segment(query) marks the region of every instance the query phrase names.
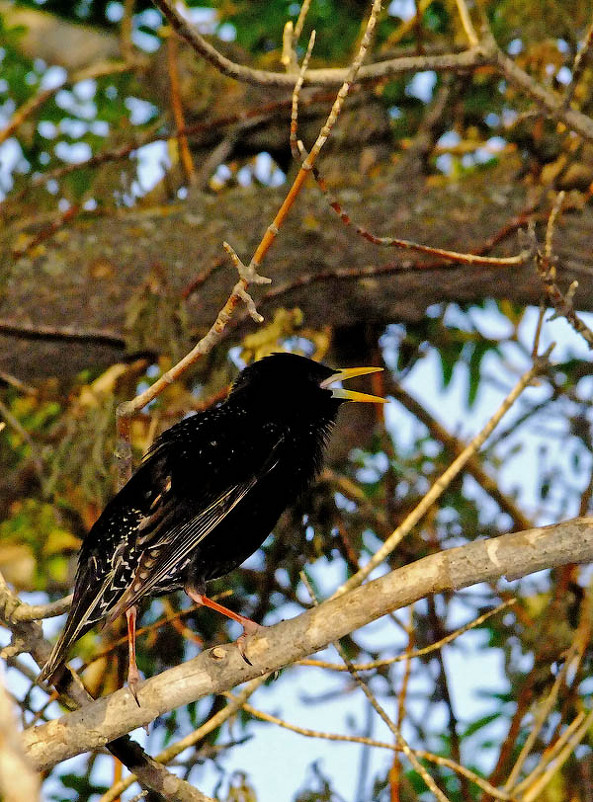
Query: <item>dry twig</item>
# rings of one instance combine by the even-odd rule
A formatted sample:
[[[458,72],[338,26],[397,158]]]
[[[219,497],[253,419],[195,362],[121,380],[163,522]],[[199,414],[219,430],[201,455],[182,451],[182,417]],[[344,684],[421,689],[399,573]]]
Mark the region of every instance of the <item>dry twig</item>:
[[[269,675],[264,675],[249,682],[243,690],[236,696],[228,695],[231,700],[226,706],[193,732],[172,744],[157,755],[155,761],[161,764],[169,763],[185,750],[193,746],[203,739],[210,733],[236,714],[243,707],[251,696],[267,679]],[[121,794],[137,780],[136,775],[132,774],[114,785],[100,798],[99,802],[115,802]]]
[[[560,213],[565,196],[565,192],[559,192],[548,220],[544,250],[543,254],[539,249],[536,254],[536,266],[544,287],[547,297],[555,312],[552,318],[564,317],[574,330],[581,335],[591,349],[593,349],[593,332],[576,313],[574,306],[574,297],[578,287],[578,281],[574,280],[564,294],[556,283],[557,273],[552,243],[558,217]]]
[[[510,599],[478,617],[433,643],[420,649],[407,651],[403,654],[388,658],[376,660],[368,663],[352,664],[357,672],[364,672],[379,669],[398,662],[404,661],[408,662],[415,658],[422,657],[435,652],[455,640],[466,632],[479,626],[491,617],[495,615],[516,603],[517,599]],[[343,672],[349,670],[344,665],[315,659],[304,659],[299,661],[299,665],[330,669],[334,671]]]

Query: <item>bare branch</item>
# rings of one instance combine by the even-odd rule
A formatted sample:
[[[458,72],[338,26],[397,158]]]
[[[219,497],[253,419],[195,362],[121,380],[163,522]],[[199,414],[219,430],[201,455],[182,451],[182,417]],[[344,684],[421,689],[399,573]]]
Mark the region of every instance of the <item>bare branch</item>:
[[[134,743],[129,737],[124,736],[104,745],[126,766],[137,775],[143,785],[180,802],[213,802],[188,783],[172,774],[147,755],[138,744]],[[51,645],[44,639],[40,624],[36,621],[16,620],[16,614],[22,603],[10,589],[0,572],[0,619],[12,632],[12,643],[3,650],[4,656],[14,655],[27,650],[40,665],[47,660],[51,651]],[[83,707],[92,700],[76,673],[66,669],[63,680],[59,683],[62,694],[61,701],[69,708]]]
[[[321,649],[337,639],[392,611],[406,606],[431,593],[458,590],[477,583],[493,581],[505,575],[509,581],[533,572],[570,563],[593,562],[593,518],[579,518],[556,525],[504,535],[495,539],[481,540],[429,556],[368,583],[343,596],[333,598],[291,620],[282,622],[249,639],[248,650],[252,666],[247,665],[234,645],[218,646],[143,683],[139,688],[140,708],[127,688],[91,702],[82,709],[26,732],[23,739],[36,769],[45,770],[70,757],[97,748],[173,709],[213,693],[222,693],[241,683],[277,670]]]
[[[191,26],[183,18],[168,0],[154,0],[154,4],[161,10],[171,26],[196,52],[213,65],[223,74],[242,82],[257,85],[293,88],[297,79],[297,73],[284,73],[253,69],[233,62],[218,51]],[[361,68],[358,77],[359,81],[377,81],[394,74],[427,70],[446,70],[471,69],[488,63],[481,49],[475,48],[462,53],[428,56],[413,56],[397,58],[380,62]],[[306,85],[327,86],[339,86],[347,79],[348,69],[317,69],[308,71],[305,81]]]
[[[229,704],[209,719],[201,726],[185,737],[175,742],[165,749],[155,758],[156,762],[165,764],[171,761],[185,750],[189,748],[205,738],[209,733],[218,728],[226,721],[237,713],[245,704],[250,697],[267,679],[266,674],[251,681],[236,697],[232,697]],[[99,802],[113,802],[138,779],[132,774],[114,785],[102,796]]]
[[[72,599],[72,594],[53,602],[42,605],[34,605],[22,604],[13,612],[12,619],[15,621],[27,621],[40,620],[61,615],[69,610]]]

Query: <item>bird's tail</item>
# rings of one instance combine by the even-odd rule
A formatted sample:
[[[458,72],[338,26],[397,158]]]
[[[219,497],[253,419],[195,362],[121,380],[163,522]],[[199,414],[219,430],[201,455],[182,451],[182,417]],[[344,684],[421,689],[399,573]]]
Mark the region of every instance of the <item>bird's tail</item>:
[[[93,610],[84,610],[83,600],[79,598],[74,600],[64,628],[49,657],[38,677],[38,681],[52,681],[64,665],[69,651],[74,642],[91,629],[95,622],[94,620],[88,621]]]
[[[70,625],[73,619],[69,618],[67,624],[53,648],[49,657],[42,669],[38,677],[38,682],[47,681],[52,682],[65,663],[67,655],[71,647],[78,635],[77,627]]]

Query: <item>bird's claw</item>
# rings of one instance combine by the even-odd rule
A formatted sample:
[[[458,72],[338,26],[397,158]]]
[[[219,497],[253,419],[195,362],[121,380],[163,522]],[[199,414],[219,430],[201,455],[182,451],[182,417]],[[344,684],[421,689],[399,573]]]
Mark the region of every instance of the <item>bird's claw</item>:
[[[248,619],[241,623],[243,624],[244,630],[241,636],[236,641],[239,652],[243,660],[251,667],[253,664],[246,654],[246,649],[248,642],[248,640],[252,635],[264,633],[262,632],[268,628]]]
[[[131,667],[128,674],[128,687],[138,707],[142,707],[141,706],[138,696],[138,687],[141,679],[139,671],[136,668],[135,672]]]

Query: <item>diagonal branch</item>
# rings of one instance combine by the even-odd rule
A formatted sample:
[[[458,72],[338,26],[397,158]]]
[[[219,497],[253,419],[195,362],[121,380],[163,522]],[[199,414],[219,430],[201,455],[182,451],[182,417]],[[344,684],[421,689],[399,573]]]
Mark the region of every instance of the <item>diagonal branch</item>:
[[[593,562],[593,518],[578,518],[561,524],[504,535],[495,539],[478,540],[467,545],[431,555],[390,573],[340,597],[335,597],[293,619],[282,622],[249,639],[248,650],[252,666],[247,665],[234,645],[218,646],[143,683],[139,690],[140,708],[127,688],[121,689],[61,718],[25,732],[24,741],[33,765],[39,770],[46,770],[65,759],[90,750],[101,748],[111,741],[169,711],[214,693],[220,694],[246,681],[281,668],[326,647],[330,643],[394,610],[404,607],[430,594],[458,590],[477,583],[493,581],[503,576],[510,580],[538,571],[570,563]]]

